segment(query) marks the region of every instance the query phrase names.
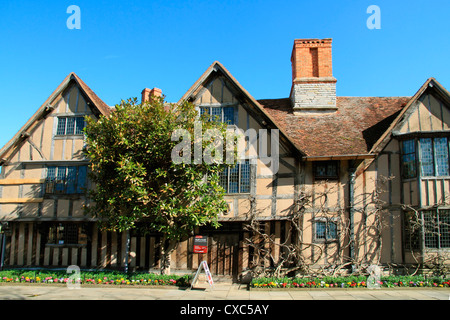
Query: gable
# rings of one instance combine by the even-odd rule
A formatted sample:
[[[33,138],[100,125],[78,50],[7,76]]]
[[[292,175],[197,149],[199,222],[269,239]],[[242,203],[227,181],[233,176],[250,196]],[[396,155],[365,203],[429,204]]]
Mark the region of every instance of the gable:
[[[238,100],[235,95],[230,88],[231,84],[222,75],[218,75],[206,83],[205,83],[199,93],[197,94],[193,103],[197,105],[212,105],[219,104],[223,105],[232,104],[237,104]]]
[[[77,115],[81,117],[85,115],[91,115],[96,116],[109,114],[109,107],[95,95],[91,89],[77,76],[72,72],[63,81],[37,111],[5,146],[0,151],[0,155],[1,163],[4,164],[12,161],[14,156],[20,154],[22,159],[31,160],[47,160],[52,158],[51,152],[48,141],[56,129],[57,121],[54,121],[58,115],[73,116]]]
[[[266,129],[270,132],[271,128],[279,130],[280,154],[288,154],[300,158],[304,155],[302,151],[298,149],[288,135],[286,135],[283,128],[278,127],[270,114],[265,111],[262,105],[250,95],[228,71],[218,62],[214,62],[179,101],[187,100],[199,107],[225,107],[227,108],[234,107],[236,112],[234,125],[245,132],[250,129],[254,129],[258,132],[261,129]]]
[[[44,183],[46,178],[49,174],[62,178],[66,175],[71,177],[71,184],[67,187],[68,193],[74,194],[74,187],[79,181],[82,186],[85,182],[87,161],[83,155],[84,139],[83,131],[86,116],[97,117],[102,114],[107,115],[108,107],[74,74],[70,74],[64,80],[30,119],[26,123],[21,129],[0,151],[2,169],[0,175],[0,220],[33,219],[40,217],[51,218],[58,214],[58,218],[77,217],[83,217],[82,205],[85,198],[77,188],[77,199],[59,199],[53,198],[56,193]],[[49,193],[50,197],[44,196]]]
[[[427,91],[412,105],[410,113],[398,127],[398,133],[402,134],[414,132],[423,132],[449,130],[450,128],[450,105],[445,104],[434,92]]]

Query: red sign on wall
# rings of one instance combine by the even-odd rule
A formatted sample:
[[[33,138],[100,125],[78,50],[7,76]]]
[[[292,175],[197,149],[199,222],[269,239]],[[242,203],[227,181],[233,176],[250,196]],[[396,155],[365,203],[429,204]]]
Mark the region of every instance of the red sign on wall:
[[[193,252],[196,253],[207,253],[208,247],[207,241],[207,237],[205,236],[198,235],[194,237]]]

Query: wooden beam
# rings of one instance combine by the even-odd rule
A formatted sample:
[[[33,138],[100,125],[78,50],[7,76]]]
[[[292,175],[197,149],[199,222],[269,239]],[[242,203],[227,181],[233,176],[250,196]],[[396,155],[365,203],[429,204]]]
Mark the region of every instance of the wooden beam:
[[[33,179],[0,179],[0,185],[12,185],[31,184],[40,184],[45,182],[45,179],[35,178]]]
[[[2,198],[4,199],[0,199],[0,203],[2,204],[7,203],[38,203],[43,202],[44,199],[42,198]]]

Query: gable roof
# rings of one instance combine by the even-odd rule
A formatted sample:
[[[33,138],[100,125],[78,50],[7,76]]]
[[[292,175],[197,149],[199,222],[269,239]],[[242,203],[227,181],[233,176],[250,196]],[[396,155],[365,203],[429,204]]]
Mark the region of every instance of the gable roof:
[[[262,126],[271,129],[278,129],[280,134],[280,141],[285,143],[298,157],[303,157],[306,155],[294,142],[291,136],[286,133],[283,128],[278,125],[269,112],[267,112],[263,106],[253,97],[249,93],[231,74],[219,61],[214,61],[208,68],[183,96],[178,102],[179,103],[186,101],[193,101],[196,94],[200,91],[202,87],[206,85],[211,78],[218,72],[224,76],[235,88],[236,97],[241,103],[244,102],[244,107],[250,108],[251,113]]]
[[[381,151],[386,145],[389,141],[391,137],[393,132],[401,125],[403,121],[409,117],[410,113],[414,111],[414,107],[418,99],[428,90],[430,90],[437,94],[439,97],[449,105],[450,105],[450,93],[434,78],[432,77],[427,79],[423,85],[419,89],[413,97],[412,97],[383,134],[374,145],[370,151],[374,153]]]
[[[411,98],[407,97],[336,97],[337,111],[326,114],[316,114],[294,115],[290,98],[280,99],[267,99],[258,101],[272,117],[280,128],[287,132],[298,148],[305,152],[308,158],[335,157],[361,157],[368,156],[371,152],[372,147],[378,139],[387,129],[391,123]]]
[[[88,98],[101,113],[102,115],[107,116],[111,113],[111,109],[104,101],[100,99],[90,87],[85,84],[85,82],[74,73],[69,74],[74,78],[87,96]]]
[[[4,155],[20,141],[24,141],[22,139],[27,137],[27,133],[37,121],[45,117],[54,110],[52,105],[57,99],[72,82],[76,83],[84,94],[87,100],[86,103],[94,109],[98,110],[98,114],[107,116],[111,113],[110,107],[99,98],[76,74],[72,72],[68,75],[64,79],[47,99],[34,114],[16,134],[10,141],[6,143],[0,151],[0,163],[4,161]]]

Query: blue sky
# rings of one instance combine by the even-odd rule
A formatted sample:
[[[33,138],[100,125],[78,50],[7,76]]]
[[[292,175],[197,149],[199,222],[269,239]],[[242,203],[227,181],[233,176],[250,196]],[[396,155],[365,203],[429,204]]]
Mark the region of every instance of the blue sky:
[[[429,77],[433,77],[450,90],[450,29],[448,21],[450,0],[420,1],[350,0],[284,1],[214,1],[89,1],[83,0],[33,1],[1,0],[0,5],[0,109],[0,146],[4,145],[40,106],[63,79],[73,70],[110,106],[130,97],[139,97],[143,88],[161,87],[169,102],[177,102],[214,60],[219,60],[256,99],[288,97],[291,85],[290,57],[294,38],[333,38],[333,73],[337,80],[337,96],[412,96]],[[81,30],[69,30],[65,24],[70,15],[66,11],[70,5],[78,5],[81,11]],[[370,5],[377,5],[381,10],[381,29],[368,30],[366,22],[371,15],[365,12]]]

